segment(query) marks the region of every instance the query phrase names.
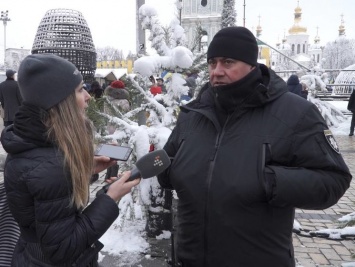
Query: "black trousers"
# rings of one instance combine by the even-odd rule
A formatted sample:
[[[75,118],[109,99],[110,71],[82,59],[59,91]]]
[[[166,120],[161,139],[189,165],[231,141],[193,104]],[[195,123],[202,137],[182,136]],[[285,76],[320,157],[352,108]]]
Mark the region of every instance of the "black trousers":
[[[350,128],[350,134],[354,134],[355,120],[355,112],[353,112],[352,117]]]

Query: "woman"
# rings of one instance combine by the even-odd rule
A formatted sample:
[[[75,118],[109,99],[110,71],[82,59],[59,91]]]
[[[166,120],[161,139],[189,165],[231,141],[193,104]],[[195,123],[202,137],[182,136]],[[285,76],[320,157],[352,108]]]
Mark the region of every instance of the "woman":
[[[9,207],[20,228],[21,234],[13,255],[12,266],[97,266],[98,251],[103,247],[98,240],[105,232],[118,216],[119,211],[116,203],[137,184],[139,180],[125,183],[131,172],[124,173],[120,179],[111,185],[107,193],[97,197],[90,205],[86,207],[89,197],[89,183],[91,175],[99,172],[116,163],[107,157],[93,157],[93,137],[91,125],[84,115],[90,96],[83,87],[82,75],[71,62],[54,55],[36,54],[25,57],[19,68],[18,75],[19,88],[24,101],[15,118],[14,124],[4,129],[1,136],[2,145],[8,154],[6,162],[4,177]]]

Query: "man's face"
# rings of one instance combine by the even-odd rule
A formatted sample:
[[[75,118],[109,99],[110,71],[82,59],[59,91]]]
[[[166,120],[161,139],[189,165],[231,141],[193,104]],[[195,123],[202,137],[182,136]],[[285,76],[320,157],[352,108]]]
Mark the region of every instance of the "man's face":
[[[216,86],[225,85],[238,81],[244,77],[255,68],[247,63],[237,60],[229,58],[219,57],[215,57],[208,60],[208,66],[210,82],[212,86]]]
[[[159,79],[158,81],[157,79],[157,85],[162,85],[163,83],[163,81]]]

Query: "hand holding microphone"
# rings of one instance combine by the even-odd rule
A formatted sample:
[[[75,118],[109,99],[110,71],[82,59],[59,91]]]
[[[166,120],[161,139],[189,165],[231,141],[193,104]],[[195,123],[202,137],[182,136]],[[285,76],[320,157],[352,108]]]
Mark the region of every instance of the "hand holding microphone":
[[[159,174],[169,167],[171,162],[169,157],[164,150],[157,150],[147,154],[143,156],[136,162],[136,166],[132,169],[128,178],[126,178],[126,173],[119,179],[115,183],[105,185],[104,187],[97,192],[96,196],[108,192],[109,188],[119,181],[121,181],[120,184],[126,183],[133,186],[130,186],[130,188],[139,183],[139,181],[135,181],[135,179],[142,178],[144,179],[153,177]],[[130,181],[134,181],[133,185]]]
[[[140,182],[139,179],[131,180],[133,181],[128,181],[129,178],[131,174],[130,170],[126,172],[124,172],[122,176],[117,180],[111,184],[110,183],[108,188],[107,186],[107,195],[109,196],[116,202],[120,201],[121,198],[125,195],[130,192],[132,187],[137,185]]]

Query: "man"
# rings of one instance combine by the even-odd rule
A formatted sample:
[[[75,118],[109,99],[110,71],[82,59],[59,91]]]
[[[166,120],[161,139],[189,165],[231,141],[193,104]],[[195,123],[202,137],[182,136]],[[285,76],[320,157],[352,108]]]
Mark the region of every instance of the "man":
[[[325,209],[336,203],[350,185],[351,175],[339,152],[334,139],[316,106],[302,98],[289,92],[284,81],[264,65],[257,63],[258,48],[254,35],[244,27],[229,27],[221,30],[215,35],[209,46],[207,54],[209,74],[211,87],[206,87],[194,101],[182,107],[176,126],[164,147],[169,156],[173,158],[170,168],[157,177],[162,187],[175,189],[178,195],[177,260],[180,265],[185,267],[274,266],[290,267],[295,265],[292,242],[292,232],[295,208],[308,209]]]
[[[6,71],[6,75],[7,79],[4,82],[0,83],[0,100],[2,107],[4,110],[4,119],[3,117],[5,127],[9,125],[13,124],[14,117],[20,105],[21,105],[22,99],[17,82],[17,81],[14,80],[14,76],[16,72],[10,69]]]
[[[350,97],[348,104],[347,109],[352,112],[352,118],[350,127],[350,131],[349,136],[353,136],[354,135],[355,119],[355,89],[353,89],[353,91]]]
[[[289,91],[297,95],[302,96],[302,85],[300,84],[298,76],[295,74],[293,74],[288,78],[287,83],[287,87]]]
[[[158,87],[162,87],[161,88],[162,93],[167,93],[164,82],[165,81],[161,78],[157,78],[156,81]]]

